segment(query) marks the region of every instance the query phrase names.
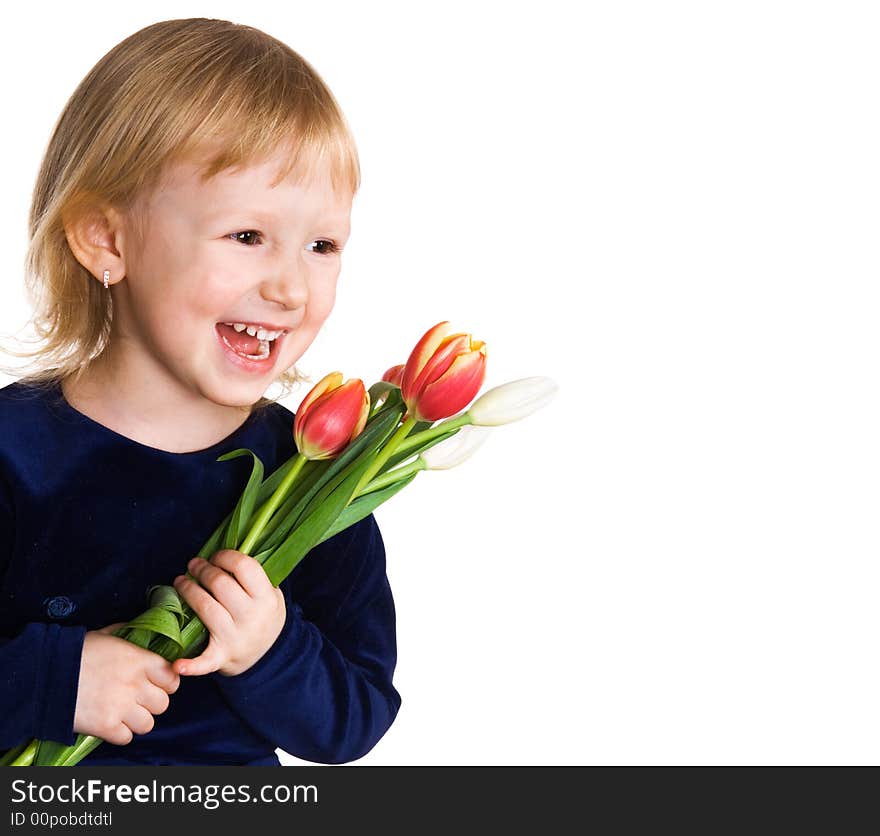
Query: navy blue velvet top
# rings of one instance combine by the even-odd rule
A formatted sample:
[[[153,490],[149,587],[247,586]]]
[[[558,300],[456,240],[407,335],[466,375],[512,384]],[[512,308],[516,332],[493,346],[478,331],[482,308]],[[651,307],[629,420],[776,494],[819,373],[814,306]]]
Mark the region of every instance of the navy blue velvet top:
[[[250,449],[263,461],[266,476],[294,454],[293,413],[277,402],[253,413],[227,439],[201,451],[173,453],[146,446],[107,428],[70,406],[58,384],[47,392],[19,381],[0,388],[0,733],[0,750],[36,737],[71,744],[84,632],[132,618],[147,608],[146,590],[153,584],[172,582],[237,502],[253,467],[251,456],[216,462],[221,454],[241,447]],[[260,660],[239,676],[183,676],[166,712],[156,716],[154,729],[123,747],[104,742],[80,764],[278,764],[275,747],[306,760],[328,763],[349,762],[367,753],[391,726],[401,702],[391,680],[396,662],[395,611],[386,573],[383,541],[373,514],[315,547],[280,586],[287,602],[287,620],[277,640]]]

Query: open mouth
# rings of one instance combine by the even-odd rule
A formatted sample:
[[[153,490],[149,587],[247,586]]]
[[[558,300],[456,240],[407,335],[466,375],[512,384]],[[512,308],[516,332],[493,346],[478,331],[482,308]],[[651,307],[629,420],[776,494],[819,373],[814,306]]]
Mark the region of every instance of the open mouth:
[[[218,322],[215,326],[218,335],[226,347],[237,356],[254,363],[260,363],[271,364],[287,331],[273,331],[269,332],[256,329],[252,327],[245,330],[237,328],[231,323]],[[256,330],[258,333],[248,333]]]

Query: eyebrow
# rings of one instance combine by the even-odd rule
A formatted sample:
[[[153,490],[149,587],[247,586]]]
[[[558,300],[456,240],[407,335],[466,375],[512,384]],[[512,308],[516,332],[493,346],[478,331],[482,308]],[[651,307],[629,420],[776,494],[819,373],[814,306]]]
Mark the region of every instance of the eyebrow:
[[[209,220],[218,220],[228,216],[240,217],[247,216],[262,223],[268,221],[277,221],[294,215],[283,212],[278,214],[262,209],[250,209],[246,207],[216,209],[205,217]],[[322,219],[321,223],[337,224],[347,229],[349,224],[349,218],[344,215],[340,216],[334,215]]]
[[[264,226],[268,224],[283,223],[285,219],[291,217],[284,214],[279,215],[269,212],[244,209],[230,209],[211,212],[207,217],[206,222],[211,224],[218,223],[228,217],[230,223],[246,223],[253,221],[255,225]],[[347,217],[341,216],[328,216],[315,222],[316,226],[320,227],[324,226],[332,228],[333,234],[337,234],[341,237],[346,238],[351,234],[351,223]]]

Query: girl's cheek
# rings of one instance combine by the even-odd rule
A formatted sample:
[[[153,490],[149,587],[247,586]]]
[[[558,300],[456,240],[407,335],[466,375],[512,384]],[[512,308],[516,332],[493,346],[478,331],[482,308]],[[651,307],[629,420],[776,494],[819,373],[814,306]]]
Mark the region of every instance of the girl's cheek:
[[[314,304],[317,310],[317,315],[324,319],[330,314],[334,306],[336,298],[336,283],[331,286],[323,289],[321,293],[317,294],[313,304]]]

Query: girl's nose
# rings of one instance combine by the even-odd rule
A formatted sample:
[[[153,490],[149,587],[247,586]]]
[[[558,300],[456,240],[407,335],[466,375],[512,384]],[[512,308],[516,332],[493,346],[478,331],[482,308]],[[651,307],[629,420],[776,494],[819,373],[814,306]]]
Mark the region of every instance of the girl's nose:
[[[262,283],[260,294],[265,300],[277,302],[287,309],[294,309],[302,307],[307,303],[308,291],[304,268],[300,265],[295,265],[290,267],[280,268],[276,274]]]

